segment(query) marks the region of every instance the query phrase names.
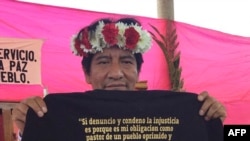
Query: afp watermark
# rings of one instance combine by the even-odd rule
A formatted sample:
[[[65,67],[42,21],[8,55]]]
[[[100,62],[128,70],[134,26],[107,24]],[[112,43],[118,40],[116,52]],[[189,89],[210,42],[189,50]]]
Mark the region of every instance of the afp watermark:
[[[229,140],[231,141],[232,139],[242,141],[250,141],[250,124],[248,125],[224,125],[224,141],[229,141]]]

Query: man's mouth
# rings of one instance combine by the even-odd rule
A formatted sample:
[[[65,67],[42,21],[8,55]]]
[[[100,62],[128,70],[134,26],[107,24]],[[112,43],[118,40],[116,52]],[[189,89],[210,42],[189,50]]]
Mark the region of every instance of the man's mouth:
[[[106,85],[105,88],[107,90],[123,90],[127,89],[126,85],[124,84],[108,84],[110,85]]]

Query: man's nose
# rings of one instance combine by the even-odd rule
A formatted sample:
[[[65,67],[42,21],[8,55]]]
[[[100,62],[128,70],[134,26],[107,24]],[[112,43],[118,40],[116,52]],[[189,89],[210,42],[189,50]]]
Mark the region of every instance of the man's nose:
[[[111,67],[108,74],[108,78],[117,80],[123,78],[124,76],[123,70],[122,69],[120,65],[116,63],[113,63],[111,66]]]

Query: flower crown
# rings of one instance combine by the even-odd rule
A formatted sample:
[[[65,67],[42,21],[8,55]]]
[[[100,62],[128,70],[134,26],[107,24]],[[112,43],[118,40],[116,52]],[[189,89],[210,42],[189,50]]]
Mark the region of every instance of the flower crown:
[[[127,25],[127,24],[121,22],[115,23],[106,23],[106,25],[103,21],[99,21],[95,31],[89,31],[88,28],[84,28],[78,35],[73,35],[71,44],[71,48],[74,54],[79,56],[83,56],[90,53],[90,54],[94,54],[97,52],[102,52],[104,48],[106,48],[116,46],[122,49],[132,51],[132,53],[143,53],[147,51],[151,46],[151,37],[149,32],[145,30],[142,29],[142,27],[136,24]]]

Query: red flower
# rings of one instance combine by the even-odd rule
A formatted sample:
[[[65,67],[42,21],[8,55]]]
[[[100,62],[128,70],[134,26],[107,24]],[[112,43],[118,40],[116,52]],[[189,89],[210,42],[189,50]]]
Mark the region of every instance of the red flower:
[[[135,27],[128,27],[130,28],[126,29],[124,35],[126,39],[126,48],[127,48],[131,50],[133,50],[136,46],[137,42],[138,43],[140,35],[139,34],[134,28]]]
[[[103,28],[102,33],[104,36],[104,40],[111,46],[115,45],[115,43],[116,45],[118,41],[117,40],[117,36],[119,31],[117,27],[116,27],[114,23],[110,23],[106,24]]]
[[[91,49],[91,45],[89,41],[89,36],[88,38],[89,34],[88,36],[88,31],[86,27],[82,32],[82,39],[81,40],[86,49]]]
[[[80,47],[81,44],[79,40],[77,39],[75,39],[75,44],[74,44],[76,51],[77,49],[77,54],[81,56],[84,56],[85,53],[83,51]]]

